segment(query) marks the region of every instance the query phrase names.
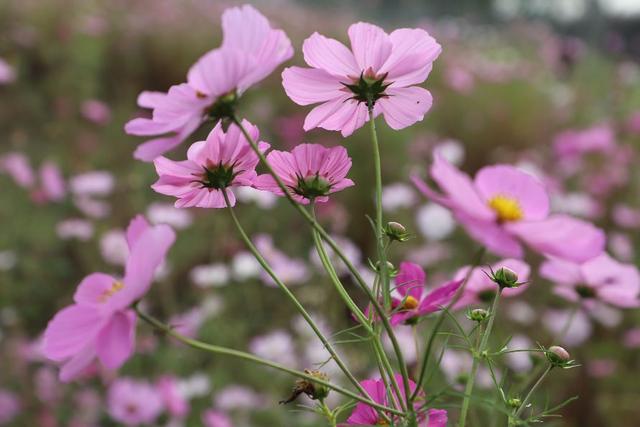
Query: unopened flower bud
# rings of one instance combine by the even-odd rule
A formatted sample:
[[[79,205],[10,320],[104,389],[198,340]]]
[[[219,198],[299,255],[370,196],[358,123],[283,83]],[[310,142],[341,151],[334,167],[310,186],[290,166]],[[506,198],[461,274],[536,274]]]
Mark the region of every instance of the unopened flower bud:
[[[401,224],[397,222],[388,222],[384,230],[386,235],[392,240],[402,242],[408,241],[410,237],[405,227]]]
[[[396,276],[398,272],[394,265],[391,262],[387,261],[386,264],[387,268],[386,269],[387,274],[392,277]],[[379,261],[375,263],[375,265],[372,264],[372,266],[376,272],[380,273],[381,272],[380,263]]]
[[[297,380],[293,389],[292,394],[288,399],[278,402],[281,404],[286,404],[296,400],[299,395],[305,393],[311,400],[324,400],[329,394],[330,390],[327,386],[305,378]],[[317,370],[305,370],[305,373],[310,376],[327,382],[329,379],[328,375],[321,371]]]
[[[518,279],[518,275],[512,270],[506,267],[501,267],[495,272],[491,278],[501,289],[508,288],[514,288],[519,286]]]
[[[488,311],[484,309],[478,308],[479,309],[474,309],[468,312],[467,317],[471,320],[480,323],[482,322],[488,317],[489,313]]]
[[[507,401],[508,406],[512,407],[513,408],[518,408],[520,407],[522,402],[521,401],[519,398],[509,398]]]
[[[551,364],[555,366],[564,367],[571,363],[571,359],[570,354],[563,347],[557,346],[552,346],[547,349],[546,356],[548,360]]]

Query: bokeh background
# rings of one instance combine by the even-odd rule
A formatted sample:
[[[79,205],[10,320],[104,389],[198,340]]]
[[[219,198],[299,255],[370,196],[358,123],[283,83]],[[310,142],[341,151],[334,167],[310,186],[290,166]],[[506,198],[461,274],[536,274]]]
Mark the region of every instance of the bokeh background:
[[[165,410],[152,425],[199,426],[204,411],[213,408],[230,416],[235,426],[319,426],[323,424],[300,405],[278,406],[293,385],[290,377],[230,359],[215,357],[171,343],[142,324],[138,331],[137,355],[118,373],[98,372],[71,386],[58,383],[56,368],[41,357],[38,338],[55,311],[68,304],[79,279],[93,271],[119,272],[124,254],[123,230],[134,215],[143,212],[154,222],[167,222],[178,230],[178,238],[144,308],[203,341],[247,349],[302,369],[326,361],[326,355],[285,299],[260,273],[235,234],[227,213],[215,210],[178,210],[148,187],[156,178],[152,165],[133,160],[132,153],[141,139],[125,135],[123,123],[142,113],[135,104],[141,90],[163,90],[184,80],[188,67],[202,54],[220,43],[220,12],[237,3],[211,0],[46,0],[1,0],[0,9],[0,424],[12,426],[114,426],[107,389],[116,377],[131,377],[159,388],[159,381],[167,375],[191,408],[181,421]],[[415,238],[394,248],[391,261],[413,260],[426,268],[430,285],[447,279],[457,268],[470,262],[477,247],[453,222],[447,212],[423,199],[408,182],[411,172],[425,173],[435,147],[470,174],[487,163],[515,163],[543,177],[552,189],[554,209],[590,219],[607,230],[609,251],[621,261],[636,263],[640,216],[638,162],[640,138],[640,4],[637,0],[325,1],[262,0],[252,2],[277,26],[286,30],[297,52],[289,64],[302,65],[300,46],[313,30],[344,40],[350,23],[366,19],[387,28],[418,26],[428,29],[445,48],[426,84],[436,100],[425,121],[398,133],[381,124],[386,217],[403,223]],[[563,418],[547,420],[548,425],[590,427],[639,425],[639,311],[603,308],[577,314],[564,342],[582,367],[552,376],[544,391],[553,405],[578,394],[580,398],[559,411]],[[243,97],[241,111],[275,148],[287,149],[303,141],[345,145],[354,161],[350,176],[358,186],[339,193],[320,209],[320,220],[348,246],[353,258],[364,271],[375,252],[373,235],[365,215],[373,213],[372,169],[366,128],[346,139],[321,129],[304,134],[301,124],[308,109],[297,106],[284,95],[278,71]],[[312,239],[303,222],[289,206],[262,193],[246,192],[238,209],[240,218],[302,300],[332,334],[352,326],[349,315],[312,256]],[[524,348],[547,342],[566,320],[570,307],[551,293],[551,284],[534,274],[529,291],[503,305],[498,322],[498,340],[514,336]],[[431,383],[434,391],[457,383],[469,360],[452,350]],[[363,379],[373,370],[365,344],[338,346]],[[516,383],[540,360],[526,356],[506,359],[500,367]],[[569,160],[557,150],[559,135],[581,138],[581,151]],[[472,426],[504,425],[479,406],[472,415]],[[364,300],[346,276],[347,287],[360,302]],[[414,344],[410,331],[401,335],[408,349]],[[183,158],[186,144],[170,154],[175,159]],[[64,187],[47,188],[57,175]],[[207,134],[203,128],[191,141]],[[428,320],[419,331],[429,331]],[[533,267],[541,260],[530,256]]]

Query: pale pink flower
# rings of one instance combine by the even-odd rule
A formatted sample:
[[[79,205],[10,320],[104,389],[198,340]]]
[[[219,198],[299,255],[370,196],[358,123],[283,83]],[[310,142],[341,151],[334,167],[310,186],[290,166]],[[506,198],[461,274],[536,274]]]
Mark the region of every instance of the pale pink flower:
[[[130,255],[127,260],[124,278],[118,279],[104,273],[94,273],[84,278],[73,295],[75,303],[59,311],[50,322],[44,334],[44,352],[47,358],[63,363],[60,375],[61,380],[66,382],[75,378],[87,368],[96,357],[110,370],[118,369],[132,354],[134,345],[136,314],[130,307],[133,303],[143,297],[150,287],[156,269],[162,262],[175,237],[174,232],[167,226],[163,225],[151,227],[141,215],[132,221],[127,230],[127,240],[129,244]]]
[[[309,279],[309,272],[306,264],[302,259],[290,257],[276,247],[273,242],[273,238],[267,234],[258,234],[253,240],[256,247],[267,261],[273,270],[282,282],[288,285],[295,285],[303,283]],[[262,270],[261,276],[264,283],[273,287],[277,286],[269,274]]]
[[[0,160],[0,170],[5,173],[6,173],[20,186],[26,188],[32,187],[35,183],[36,180],[35,175],[28,158],[25,154],[18,152],[13,152],[3,156]]]
[[[69,182],[70,189],[76,196],[107,196],[112,192],[115,186],[115,178],[110,172],[104,171],[92,171],[80,174],[79,174],[72,177]]]
[[[88,241],[93,236],[94,230],[93,224],[89,221],[79,218],[70,218],[59,222],[56,226],[56,232],[59,238],[65,240],[76,239],[80,241]]]
[[[14,68],[5,61],[4,59],[0,58],[0,85],[5,84],[13,83],[16,79],[16,74]]]
[[[594,308],[597,302],[601,301],[616,307],[625,308],[634,308],[640,306],[640,273],[634,265],[621,263],[615,260],[605,253],[582,264],[578,264],[558,259],[549,259],[540,266],[540,275],[554,283],[554,293],[570,301],[582,303],[589,308]]]
[[[267,334],[252,338],[249,344],[250,351],[260,357],[271,360],[286,366],[297,366],[297,359],[295,353],[295,345],[290,334],[284,330],[276,330]]]
[[[292,197],[300,203],[307,204],[312,200],[319,202],[327,202],[329,194],[333,193],[354,185],[353,181],[345,177],[351,168],[352,162],[345,148],[341,146],[328,148],[318,144],[302,144],[297,146],[290,152],[274,150],[268,154],[267,159],[273,169],[288,189]],[[275,194],[284,195],[274,179],[270,174],[264,174],[257,177],[254,181],[254,186],[259,189],[269,191]]]
[[[45,161],[41,166],[39,172],[41,191],[45,200],[48,201],[59,201],[63,200],[66,194],[66,185],[62,173],[57,165],[51,161]]]
[[[456,309],[478,304],[491,302],[498,290],[498,286],[488,275],[491,270],[496,271],[501,268],[505,267],[516,273],[518,277],[518,282],[522,284],[514,288],[504,288],[501,294],[504,297],[511,297],[519,295],[527,289],[530,272],[530,268],[528,264],[518,259],[505,259],[493,264],[490,269],[482,268],[479,267],[474,269],[465,285],[463,294],[454,306]],[[463,280],[468,274],[470,267],[466,266],[458,270],[455,276],[456,279]]]
[[[430,174],[444,194],[436,192],[417,176],[412,177],[414,183],[422,193],[432,200],[451,210],[457,220],[473,238],[483,244],[487,249],[500,256],[522,258],[524,253],[521,242],[545,255],[558,257],[577,262],[583,262],[601,254],[604,250],[605,238],[604,232],[587,222],[562,214],[549,215],[549,198],[544,185],[537,179],[525,172],[509,165],[494,165],[480,169],[473,180],[442,158],[439,154],[435,152],[434,161],[430,170]]]
[[[626,331],[624,335],[623,342],[626,347],[631,348],[640,348],[640,327],[636,327]]]
[[[172,86],[167,93],[157,92],[142,92],[137,101],[141,107],[153,109],[152,119],[137,118],[127,123],[125,129],[127,133],[142,136],[157,135],[161,137],[146,142],[138,147],[133,156],[141,160],[151,161],[180,144],[209,117],[215,120],[231,116],[237,99],[251,86],[262,80],[278,66],[294,54],[290,41],[282,30],[273,29],[266,18],[250,5],[227,9],[222,15],[223,41],[221,48],[210,51],[202,56],[188,71],[187,83]]]
[[[142,424],[147,425],[153,423],[163,410],[163,402],[160,394],[154,386],[145,381],[140,381],[129,378],[120,378],[113,382],[109,389],[107,402],[108,406],[108,413],[114,420],[127,426],[138,426]]]
[[[441,52],[441,46],[423,29],[398,29],[389,34],[375,25],[360,22],[350,26],[348,32],[351,45],[351,50],[338,41],[315,33],[305,40],[303,47],[305,61],[312,68],[290,67],[282,73],[283,85],[288,96],[299,105],[322,104],[313,109],[305,118],[304,129],[309,130],[316,127],[341,131],[343,136],[348,136],[369,120],[367,104],[369,100],[374,103],[374,117],[382,114],[390,127],[394,129],[401,129],[421,120],[432,105],[432,96],[427,90],[417,86],[426,79],[432,68],[432,64]]]
[[[202,415],[202,422],[205,427],[233,427],[232,421],[225,413],[211,409],[205,411]]]
[[[17,397],[12,393],[4,389],[0,389],[0,425],[7,425],[12,422],[15,417],[19,414],[21,410],[21,406],[20,402]]]
[[[107,104],[101,101],[95,99],[91,99],[83,102],[81,106],[81,113],[83,117],[89,121],[98,125],[106,125],[111,119],[111,110]]]
[[[609,153],[616,148],[615,136],[612,128],[608,125],[604,124],[581,130],[567,130],[557,135],[554,140],[553,147],[555,154],[561,158],[568,159],[579,157],[589,153]]]
[[[187,153],[187,161],[173,161],[165,157],[159,157],[154,160],[155,168],[160,178],[151,187],[158,193],[176,197],[175,207],[180,208],[190,207],[213,208],[222,208],[226,207],[223,191],[227,194],[231,206],[235,205],[236,198],[231,190],[232,186],[251,186],[257,175],[255,169],[260,159],[253,150],[237,125],[232,124],[225,134],[220,122],[209,134],[206,140],[193,143]],[[244,120],[243,125],[253,140],[257,141],[259,136],[258,128]],[[268,143],[260,141],[257,146],[263,152],[270,148]]]
[[[171,376],[162,376],[157,382],[156,388],[157,387],[166,409],[169,414],[174,417],[182,418],[188,415],[190,408],[189,403],[181,391],[177,379]]]

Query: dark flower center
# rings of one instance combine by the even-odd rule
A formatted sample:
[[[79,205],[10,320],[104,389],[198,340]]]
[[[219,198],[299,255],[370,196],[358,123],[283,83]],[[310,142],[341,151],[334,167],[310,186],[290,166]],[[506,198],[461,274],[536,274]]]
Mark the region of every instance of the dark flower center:
[[[295,193],[311,200],[315,198],[327,195],[331,189],[331,184],[317,174],[303,178],[298,175],[296,187],[293,189]]]
[[[230,186],[239,172],[234,172],[233,164],[229,166],[225,165],[219,164],[217,165],[211,165],[203,166],[203,173],[198,177],[201,179],[193,181],[201,184],[202,188],[218,189],[222,189]]]
[[[232,91],[217,98],[215,102],[209,107],[205,111],[207,116],[214,121],[233,118],[235,115],[235,111],[237,104],[238,98],[237,94],[235,90]]]
[[[579,285],[575,287],[575,289],[579,296],[584,299],[588,299],[595,298],[596,296],[596,291],[594,288],[584,285]]]
[[[383,97],[387,96],[384,92],[389,86],[392,83],[384,83],[388,73],[377,77],[371,69],[370,69],[360,74],[359,78],[354,80],[351,84],[344,83],[342,84],[354,94],[351,99],[361,102],[375,104],[375,101]]]

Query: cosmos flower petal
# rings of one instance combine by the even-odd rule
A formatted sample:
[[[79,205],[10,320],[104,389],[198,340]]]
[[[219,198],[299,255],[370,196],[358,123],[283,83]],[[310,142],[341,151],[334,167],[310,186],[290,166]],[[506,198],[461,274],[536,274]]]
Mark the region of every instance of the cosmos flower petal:
[[[104,366],[111,370],[115,370],[121,367],[124,362],[130,357],[133,351],[135,339],[135,331],[136,315],[131,309],[125,312],[119,311],[114,314],[98,334],[96,342],[96,352],[98,357]]]

